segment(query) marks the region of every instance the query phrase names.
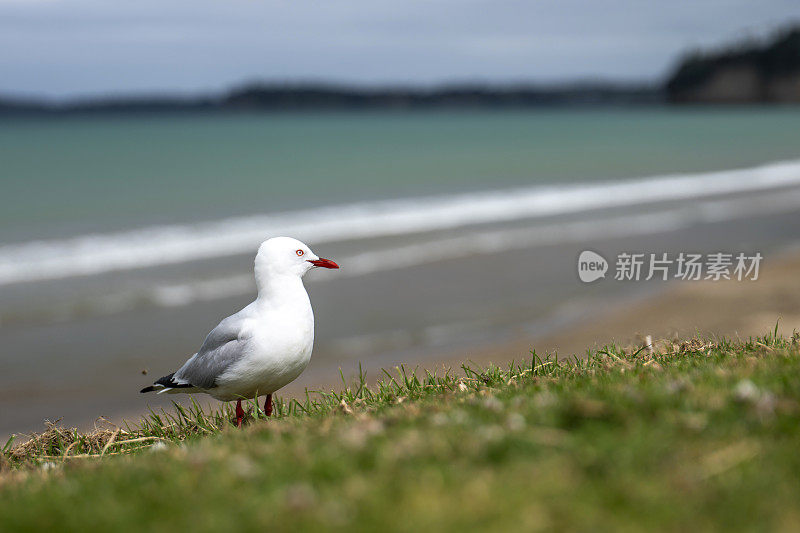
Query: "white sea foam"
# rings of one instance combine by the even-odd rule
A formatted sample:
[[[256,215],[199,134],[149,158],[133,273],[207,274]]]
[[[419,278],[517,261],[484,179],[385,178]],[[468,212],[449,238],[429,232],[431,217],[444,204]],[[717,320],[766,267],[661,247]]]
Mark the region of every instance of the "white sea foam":
[[[325,276],[320,281],[354,277],[484,254],[497,253],[542,246],[653,234],[687,228],[700,223],[714,223],[768,212],[773,214],[795,210],[800,206],[800,189],[790,193],[758,199],[749,198],[709,200],[689,206],[673,208],[631,216],[613,216],[587,221],[541,225],[534,228],[520,228],[477,231],[462,236],[427,239],[421,242],[337,258],[338,262],[345,267],[333,277]],[[149,298],[160,306],[178,306],[200,301],[255,293],[255,285],[250,273],[181,284],[163,285],[153,290]]]
[[[595,209],[623,207],[662,201],[687,200],[721,194],[765,190],[800,184],[800,161],[789,161],[745,169],[681,175],[669,175],[651,178],[558,188],[535,187],[440,197],[369,202],[282,213],[234,218],[188,225],[159,226],[118,233],[85,235],[69,239],[38,241],[0,246],[0,285],[165,265],[253,252],[262,240],[269,236],[289,234],[312,244],[336,241],[407,234],[579,212]],[[182,298],[176,292],[172,299],[179,302]]]

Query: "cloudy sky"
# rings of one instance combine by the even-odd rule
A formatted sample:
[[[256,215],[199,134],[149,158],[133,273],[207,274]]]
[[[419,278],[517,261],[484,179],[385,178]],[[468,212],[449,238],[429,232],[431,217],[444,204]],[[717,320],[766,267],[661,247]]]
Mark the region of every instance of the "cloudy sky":
[[[0,0],[0,94],[64,97],[152,92],[191,92],[217,90],[248,81],[328,81],[365,84],[433,84],[457,81],[524,81],[547,82],[594,78],[618,80],[655,80],[664,76],[679,54],[694,47],[718,45],[732,39],[762,35],[792,20],[800,20],[800,0],[491,0],[335,0],[324,2],[285,0]]]

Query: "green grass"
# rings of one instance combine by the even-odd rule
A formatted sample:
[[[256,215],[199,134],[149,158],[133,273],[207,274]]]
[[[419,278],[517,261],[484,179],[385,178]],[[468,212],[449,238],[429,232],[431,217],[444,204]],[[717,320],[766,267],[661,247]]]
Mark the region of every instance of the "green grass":
[[[378,385],[367,388],[364,376],[340,392],[315,393],[302,401],[278,401],[275,418],[265,421],[258,412],[244,431],[231,427],[231,410],[208,413],[196,406],[151,415],[137,427],[110,428],[88,436],[53,428],[36,441],[8,446],[3,452],[0,480],[0,530],[169,531],[191,527],[199,531],[394,530],[398,531],[575,529],[580,530],[798,530],[800,518],[800,337],[781,339],[772,335],[743,342],[693,340],[687,343],[660,343],[654,353],[611,346],[575,361],[533,356],[530,361],[504,369],[467,368],[441,376],[402,370],[386,374]]]

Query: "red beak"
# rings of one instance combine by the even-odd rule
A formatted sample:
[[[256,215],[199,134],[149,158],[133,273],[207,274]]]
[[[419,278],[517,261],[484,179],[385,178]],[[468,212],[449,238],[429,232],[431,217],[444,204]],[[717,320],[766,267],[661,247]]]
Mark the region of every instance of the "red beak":
[[[317,267],[322,267],[332,269],[338,269],[340,266],[333,261],[328,259],[320,258],[316,260],[307,260],[312,264]]]

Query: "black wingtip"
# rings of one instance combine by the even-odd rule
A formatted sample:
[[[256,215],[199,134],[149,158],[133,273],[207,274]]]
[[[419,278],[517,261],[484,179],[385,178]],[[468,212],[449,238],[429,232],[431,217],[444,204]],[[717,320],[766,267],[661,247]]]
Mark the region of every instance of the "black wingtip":
[[[189,388],[193,386],[188,383],[177,383],[173,381],[174,372],[168,375],[160,378],[153,385],[143,388],[139,393],[145,393],[164,389]]]

